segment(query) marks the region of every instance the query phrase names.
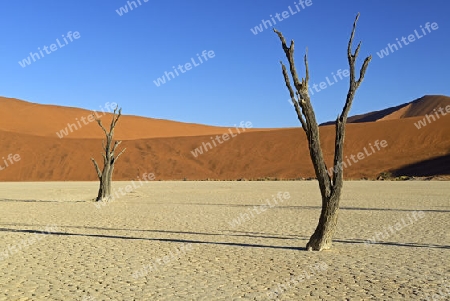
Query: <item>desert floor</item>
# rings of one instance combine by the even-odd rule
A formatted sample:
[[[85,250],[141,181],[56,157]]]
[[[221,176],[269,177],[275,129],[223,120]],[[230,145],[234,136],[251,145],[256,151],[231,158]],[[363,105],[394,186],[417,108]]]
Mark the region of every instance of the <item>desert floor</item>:
[[[304,248],[318,221],[321,201],[317,182],[147,182],[104,206],[97,208],[92,200],[97,195],[97,182],[0,183],[0,300],[204,300],[334,300],[425,300],[433,294],[443,300],[450,299],[450,182],[369,182],[363,181],[345,182],[337,231],[333,249],[322,252],[307,252]],[[274,203],[264,211],[252,209],[279,192],[289,192],[290,198]],[[115,190],[124,189],[130,182],[113,182]],[[236,225],[231,222],[246,214],[249,218]],[[364,243],[371,238],[376,240],[375,244]]]

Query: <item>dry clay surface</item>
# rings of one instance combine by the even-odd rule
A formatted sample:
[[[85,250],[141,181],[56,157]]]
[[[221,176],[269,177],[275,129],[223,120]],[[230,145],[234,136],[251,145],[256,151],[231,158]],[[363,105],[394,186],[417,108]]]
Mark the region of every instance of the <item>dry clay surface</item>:
[[[97,209],[92,200],[96,195],[98,183],[91,182],[0,183],[0,300],[65,300],[93,301],[100,300],[379,300],[425,300],[435,294],[442,300],[449,300],[450,272],[450,182],[345,182],[338,225],[333,250],[321,252],[306,252],[304,248],[317,223],[321,201],[317,182],[149,182]],[[271,197],[279,192],[289,192],[290,198],[275,203]],[[130,182],[114,182],[114,189],[124,188]],[[267,203],[272,204],[257,210],[253,206]],[[365,243],[368,239],[376,240],[374,244]]]

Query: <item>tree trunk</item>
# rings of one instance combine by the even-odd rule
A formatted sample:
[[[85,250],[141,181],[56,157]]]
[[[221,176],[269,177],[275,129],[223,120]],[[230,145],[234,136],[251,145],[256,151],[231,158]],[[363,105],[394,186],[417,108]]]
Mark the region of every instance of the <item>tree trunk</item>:
[[[110,200],[111,196],[111,175],[112,174],[107,171],[110,170],[110,166],[105,166],[104,171],[102,174],[102,177],[98,180],[100,180],[100,184],[98,194],[96,201],[106,201]]]
[[[330,249],[332,246],[332,239],[334,236],[337,227],[338,213],[340,197],[340,193],[338,194],[334,194],[330,197],[326,198],[322,197],[322,208],[318,224],[316,229],[314,233],[310,238],[309,242],[307,243],[306,248],[309,251],[320,251]]]

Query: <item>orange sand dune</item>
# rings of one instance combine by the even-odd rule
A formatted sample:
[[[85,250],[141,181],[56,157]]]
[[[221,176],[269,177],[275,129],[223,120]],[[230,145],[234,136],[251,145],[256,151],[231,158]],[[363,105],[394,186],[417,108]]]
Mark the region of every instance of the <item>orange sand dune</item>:
[[[427,114],[433,114],[434,109],[438,110],[440,108],[444,108],[450,104],[450,97],[439,95],[433,95],[429,96],[425,96],[418,99],[410,103],[411,105],[409,109],[402,117],[403,118],[413,117],[418,116],[424,116]]]
[[[130,140],[124,141],[122,145],[128,149],[117,162],[114,180],[130,180],[147,172],[154,173],[157,180],[178,179],[198,180],[203,179],[235,179],[244,178],[251,179],[269,177],[286,178],[309,177],[314,176],[304,133],[301,128],[242,133],[197,157],[190,152],[202,144],[210,141],[210,136],[176,137]],[[450,114],[417,130],[414,123],[423,117],[367,123],[348,124],[345,145],[345,155],[349,157],[363,151],[364,147],[369,150],[370,155],[346,168],[344,174],[346,178],[376,177],[381,171],[398,170],[438,157],[444,157],[450,154]],[[93,156],[100,161],[101,139],[61,139],[8,132],[3,130],[0,134],[2,145],[0,156],[6,159],[8,154],[18,154],[22,159],[0,171],[0,181],[49,181],[96,180],[94,169],[89,157]],[[326,162],[331,164],[334,140],[334,126],[322,126],[321,137]],[[370,151],[370,144],[374,145],[375,140],[386,140],[388,146],[375,152]],[[439,174],[450,174],[449,166],[439,170]],[[120,126],[125,127],[125,118]],[[429,169],[436,165],[427,164]],[[3,158],[0,163],[4,165]],[[428,172],[433,174],[433,169]]]
[[[354,123],[369,122],[389,120],[406,118],[413,117],[424,116],[427,114],[433,114],[435,108],[437,110],[440,108],[444,109],[450,105],[450,97],[439,95],[426,95],[413,101],[396,106],[377,111],[370,112],[365,114],[355,115],[348,118],[348,123]],[[322,124],[323,125],[327,125],[334,124],[334,121],[330,121]]]
[[[56,133],[60,133],[64,139],[85,138],[103,138],[104,134],[96,122],[87,118],[94,112],[77,108],[36,104],[10,98],[0,97],[0,130],[10,132],[50,137],[59,139]],[[129,140],[147,138],[189,136],[221,134],[227,132],[228,128],[178,122],[166,120],[123,115],[119,121],[119,125],[115,131],[115,137],[119,140]],[[102,118],[105,127],[110,124],[106,121],[110,119],[111,114],[100,111],[96,114]],[[250,128],[246,131],[257,131],[259,130]],[[67,136],[60,132],[62,130],[66,130]],[[72,124],[71,128],[67,128],[68,124]]]

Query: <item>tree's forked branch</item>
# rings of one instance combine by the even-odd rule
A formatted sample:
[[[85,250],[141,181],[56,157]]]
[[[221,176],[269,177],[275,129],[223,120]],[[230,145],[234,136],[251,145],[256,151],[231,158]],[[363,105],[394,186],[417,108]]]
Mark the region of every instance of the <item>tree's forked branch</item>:
[[[347,48],[347,52],[350,71],[349,87],[345,103],[341,113],[336,120],[335,125],[335,152],[334,156],[333,167],[336,172],[333,174],[333,181],[334,185],[338,190],[342,186],[343,176],[343,170],[339,164],[342,164],[343,158],[343,148],[345,136],[345,125],[347,121],[347,117],[351,107],[356,91],[364,78],[368,65],[371,60],[371,56],[366,57],[360,70],[359,75],[359,79],[355,81],[355,64],[361,48],[361,42],[359,42],[353,55],[352,52],[352,45],[356,29],[356,25],[359,17],[359,12],[355,19]],[[336,167],[339,169],[336,171]]]
[[[352,45],[356,29],[356,25],[360,14],[358,13],[354,21],[352,30],[349,41],[347,49],[347,53],[349,62],[350,64],[351,60],[352,62],[354,57],[352,53]]]
[[[282,33],[275,29],[273,30],[278,36],[282,44],[282,47],[288,60],[290,67],[290,71],[294,81],[294,85],[297,91],[295,93],[290,83],[290,79],[285,65],[281,62],[283,76],[284,76],[286,87],[288,88],[290,96],[299,120],[305,132],[308,133],[309,126],[304,114],[304,104],[305,98],[303,94],[304,93],[308,94],[307,90],[309,78],[309,69],[307,59],[307,48],[304,59],[306,71],[306,76],[300,83],[298,76],[295,66],[294,59],[294,42],[292,39],[289,48]],[[296,93],[298,99],[295,98]]]
[[[95,119],[98,124],[101,128],[107,137],[108,134],[102,123],[100,119]],[[94,117],[94,114],[93,115]]]
[[[114,110],[113,116],[110,127],[110,133],[112,133],[113,132],[117,122],[118,122],[119,119],[121,115],[121,107],[119,110],[117,115],[117,112],[118,106],[116,106],[116,108]]]
[[[288,47],[285,39],[281,32],[280,32],[274,28],[274,32],[278,35],[282,44],[282,47],[284,51],[290,67],[290,73],[291,73],[295,88],[298,91],[304,92],[302,88],[303,86],[299,79],[298,74],[295,67],[294,52],[295,45],[294,40],[291,40],[290,46]],[[302,98],[304,98],[303,96],[302,94]]]
[[[306,48],[304,57],[305,71],[306,75],[305,76],[305,81],[302,81],[302,83],[305,87],[306,91],[308,89],[309,75],[308,57],[308,48]]]
[[[111,156],[114,156],[115,151],[118,146],[123,142],[121,141],[115,141],[114,145],[111,151]]]
[[[354,21],[352,31],[349,40],[347,50],[348,59],[350,70],[350,83],[346,101],[339,119],[340,121],[345,123],[356,91],[361,83],[365,75],[368,65],[371,60],[372,56],[366,57],[360,70],[359,79],[355,81],[355,62],[359,54],[361,45],[361,40],[358,44],[354,54],[352,54],[352,45],[356,29],[357,22],[359,18],[360,14],[358,13]]]

